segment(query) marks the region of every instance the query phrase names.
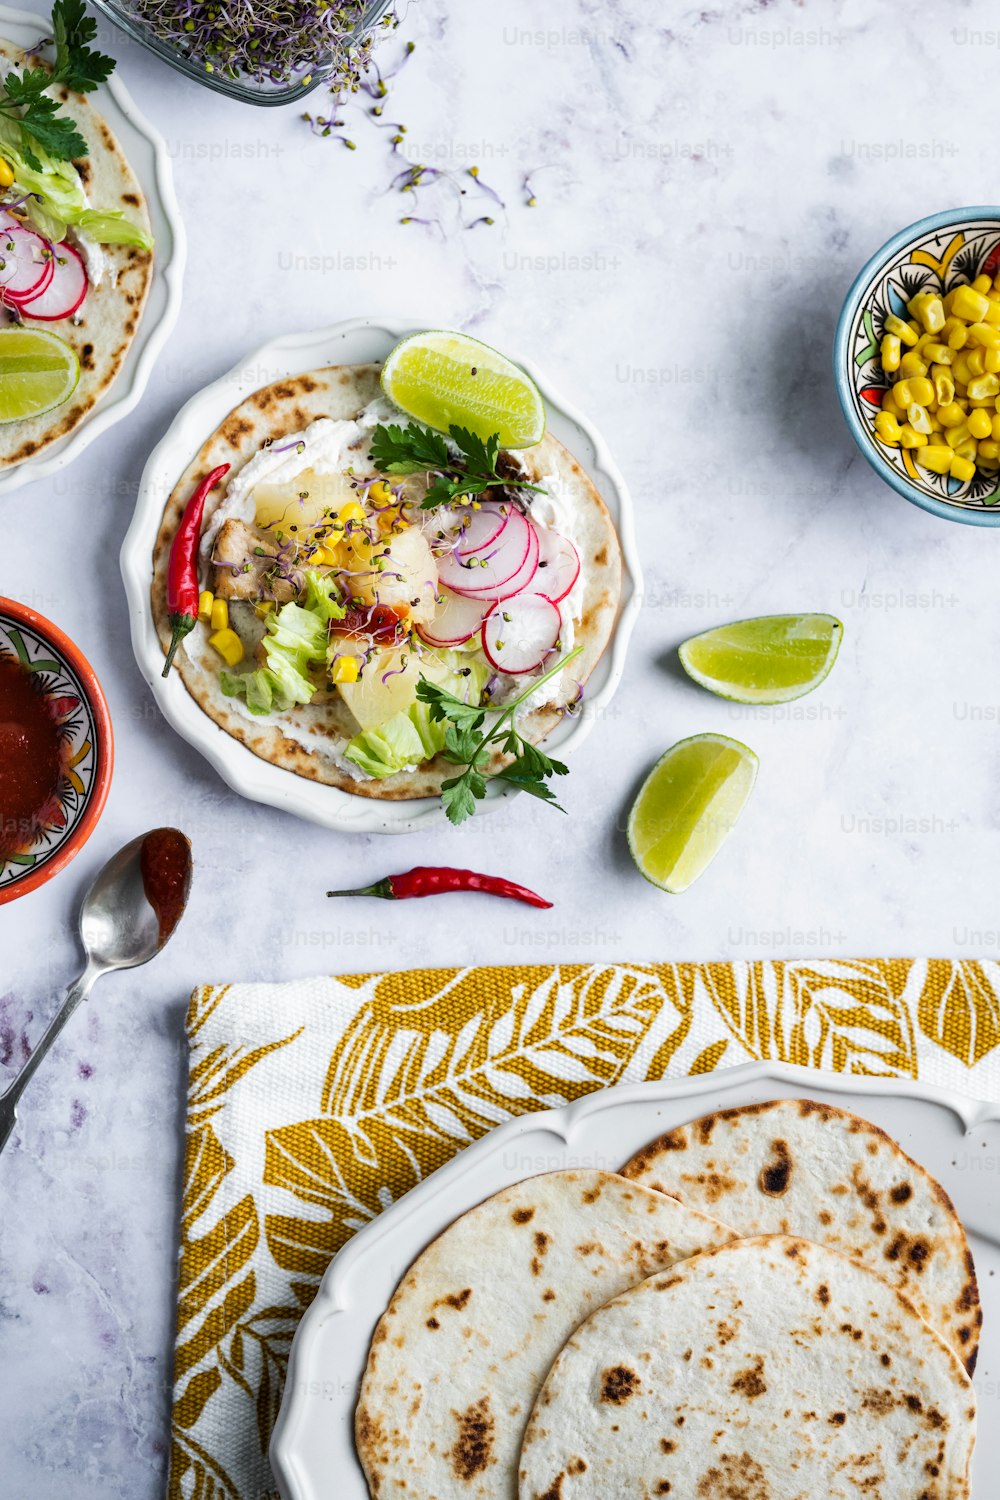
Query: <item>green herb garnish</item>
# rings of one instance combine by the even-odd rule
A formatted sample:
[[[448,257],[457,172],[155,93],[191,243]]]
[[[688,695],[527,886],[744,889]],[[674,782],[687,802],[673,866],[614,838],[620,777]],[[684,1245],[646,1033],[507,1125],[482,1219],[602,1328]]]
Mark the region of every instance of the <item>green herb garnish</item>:
[[[449,429],[450,438],[460,451],[460,458],[453,457],[445,437],[429,428],[415,424],[406,426],[389,424],[376,427],[371,440],[371,458],[380,472],[398,475],[432,471],[435,477],[422,502],[422,509],[432,509],[460,498],[478,495],[495,486],[511,483],[517,488],[543,493],[541,487],[524,483],[518,479],[508,480],[497,470],[500,453],[499,435],[495,434],[485,440],[454,424]]]
[[[9,72],[0,83],[0,114],[19,126],[21,151],[27,164],[35,171],[43,170],[35,148],[40,148],[55,160],[71,161],[88,155],[87,144],[70,115],[61,113],[60,102],[46,95],[45,90],[59,84],[83,94],[92,91],[109,76],[115,66],[115,60],[92,49],[89,45],[97,35],[97,21],[86,13],[82,0],[55,0],[52,13],[52,26],[57,58],[52,69],[44,66],[26,67],[21,73]]]
[[[476,812],[476,802],[485,798],[488,780],[502,780],[564,812],[547,782],[550,777],[566,775],[568,768],[522,737],[515,728],[516,709],[582,652],[580,645],[530,685],[502,711],[498,711],[491,728],[483,732],[489,707],[467,704],[438,685],[421,677],[416,689],[417,698],[427,703],[432,720],[448,720],[443,756],[453,763],[465,767],[461,774],[442,782],[441,802],[451,823],[459,825]],[[514,759],[490,777],[485,771],[492,750],[500,750]]]

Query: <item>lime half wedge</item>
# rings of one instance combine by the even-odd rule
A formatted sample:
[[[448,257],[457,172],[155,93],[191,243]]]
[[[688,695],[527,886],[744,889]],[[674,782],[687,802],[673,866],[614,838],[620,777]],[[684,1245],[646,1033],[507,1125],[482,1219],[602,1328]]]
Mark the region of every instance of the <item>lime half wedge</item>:
[[[836,659],[843,634],[843,624],[828,614],[792,614],[760,617],[730,624],[691,638],[679,648],[680,661],[688,675],[700,685],[725,698],[747,704],[778,704],[794,700],[813,690],[827,677]]]
[[[744,744],[722,735],[706,733],[678,742],[661,757],[645,781],[632,808],[627,825],[628,845],[639,871],[649,882],[674,895],[683,892],[705,871],[737,821],[753,789],[758,767],[757,755]]]
[[[80,374],[79,361],[74,351],[59,337],[45,329],[11,328],[0,329],[0,422],[12,422],[40,415],[64,403],[75,390]]]
[[[484,440],[498,433],[502,449],[520,449],[539,443],[546,430],[545,407],[537,387],[523,371],[491,347],[459,333],[433,331],[410,336],[394,346],[383,367],[381,381],[384,392],[393,403],[410,416],[439,431],[447,432],[452,425],[463,427]]]

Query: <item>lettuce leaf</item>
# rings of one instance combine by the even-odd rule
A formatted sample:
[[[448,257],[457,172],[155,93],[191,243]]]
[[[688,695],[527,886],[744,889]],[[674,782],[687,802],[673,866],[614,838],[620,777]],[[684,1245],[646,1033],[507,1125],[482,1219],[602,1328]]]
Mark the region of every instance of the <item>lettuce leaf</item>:
[[[147,250],[153,249],[153,239],[145,230],[131,221],[120,211],[101,212],[89,208],[80,176],[71,162],[57,160],[47,153],[35,142],[32,149],[39,168],[32,167],[23,154],[19,128],[13,120],[0,116],[0,153],[13,170],[16,187],[27,193],[40,195],[42,202],[30,197],[24,205],[24,211],[35,227],[46,237],[57,243],[65,238],[67,227],[75,227],[96,242],[132,245]]]
[[[428,704],[418,699],[404,712],[398,712],[376,729],[360,733],[351,740],[344,753],[346,759],[374,778],[381,779],[432,759],[444,748],[448,723],[431,719]],[[421,664],[421,673],[466,701],[478,704],[490,670],[483,660],[441,649]]]
[[[329,620],[343,617],[345,610],[333,597],[334,579],[309,570],[305,573],[302,603],[290,602],[267,619],[267,635],[263,643],[267,667],[239,673],[221,672],[220,685],[226,697],[244,697],[250,712],[259,715],[285,712],[295,704],[309,704],[317,690],[309,669],[326,661]]]

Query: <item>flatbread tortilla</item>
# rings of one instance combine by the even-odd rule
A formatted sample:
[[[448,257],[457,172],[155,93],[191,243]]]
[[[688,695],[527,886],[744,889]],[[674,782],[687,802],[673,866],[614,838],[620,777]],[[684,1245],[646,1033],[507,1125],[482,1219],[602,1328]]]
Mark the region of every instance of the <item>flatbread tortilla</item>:
[[[378,364],[324,368],[278,382],[257,391],[234,409],[192,459],[168,500],[153,553],[152,613],[165,652],[170,638],[166,597],[166,571],[170,544],[189,497],[200,479],[219,464],[231,464],[230,475],[207,500],[205,526],[225,497],[226,487],[266,442],[280,443],[320,418],[353,419],[380,394]],[[573,684],[565,684],[555,699],[519,720],[519,732],[536,743],[553,729],[576,692],[576,683],[586,681],[606,647],[614,627],[621,591],[621,553],[613,522],[595,486],[566,448],[549,434],[537,445],[520,453],[526,483],[540,482],[545,474],[556,475],[576,499],[577,542],[585,581],[583,606],[574,637],[584,650],[572,665]],[[175,666],[189,693],[208,716],[260,758],[312,780],[370,798],[396,800],[438,795],[443,780],[455,774],[455,766],[439,756],[411,771],[365,781],[282,731],[282,723],[298,724],[316,734],[315,718],[294,707],[282,715],[254,720],[220,691],[218,671],[204,666],[181,648]],[[331,693],[322,733],[334,741],[353,738],[358,726],[338,693]],[[365,452],[358,461],[370,469]]]
[[[47,413],[27,420],[0,424],[0,468],[10,467],[30,458],[78,427],[116,378],[137,329],[152,277],[153,253],[127,246],[109,245],[100,247],[107,263],[100,286],[91,285],[77,315],[52,322],[38,322],[25,315],[24,326],[43,328],[56,334],[74,349],[80,362],[80,380],[68,402]],[[151,232],[148,208],[139,182],[108,125],[86,97],[60,87],[52,92],[72,116],[89,149],[89,155],[76,164],[92,207],[101,211],[122,210],[134,222]],[[20,69],[26,56],[12,44],[0,39],[0,56]]]
[[[700,1250],[729,1242],[731,1232],[715,1220],[607,1172],[579,1169],[537,1176],[499,1193],[457,1220],[419,1257],[402,1281],[374,1334],[356,1416],[356,1446],[373,1496],[380,1500],[515,1500],[519,1449],[530,1410],[553,1359],[576,1326],[591,1310],[651,1273]]]
[[[902,1296],[862,1264],[797,1237],[744,1239],[687,1260],[633,1288],[593,1314],[570,1338],[546,1380],[527,1429],[520,1464],[520,1500],[653,1500],[863,1500],[968,1500],[976,1418],[973,1385],[958,1358]],[[411,1493],[434,1494],[433,1486],[416,1485]]]
[[[627,1178],[674,1195],[690,1206],[721,1216],[744,1236],[781,1232],[798,1234],[860,1260],[902,1292],[951,1345],[971,1373],[975,1366],[982,1317],[974,1263],[961,1222],[945,1190],[882,1130],[851,1113],[809,1100],[771,1102],[718,1112],[665,1134],[636,1155],[622,1170]]]

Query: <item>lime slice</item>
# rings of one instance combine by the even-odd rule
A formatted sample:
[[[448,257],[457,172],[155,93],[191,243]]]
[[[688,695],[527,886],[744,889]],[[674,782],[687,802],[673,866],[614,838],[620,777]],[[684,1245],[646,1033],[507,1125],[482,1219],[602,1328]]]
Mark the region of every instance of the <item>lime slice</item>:
[[[704,872],[736,822],[753,789],[758,767],[757,755],[745,745],[723,735],[707,733],[680,741],[664,754],[647,777],[630,812],[626,830],[630,851],[643,877],[670,894],[682,893]]]
[[[439,331],[414,334],[394,346],[383,367],[381,381],[385,394],[404,412],[438,431],[447,432],[452,425],[464,427],[484,440],[498,433],[502,449],[520,449],[539,443],[546,429],[544,402],[536,386],[520,368],[485,344],[459,333]]]
[[[827,677],[836,659],[843,634],[842,622],[828,614],[794,614],[767,616],[736,622],[693,637],[678,649],[683,668],[696,682],[722,697],[747,704],[780,704],[808,694]]]
[[[64,403],[77,387],[80,371],[78,358],[68,344],[51,332],[34,328],[11,328],[0,329],[0,422],[13,422],[42,414]]]

